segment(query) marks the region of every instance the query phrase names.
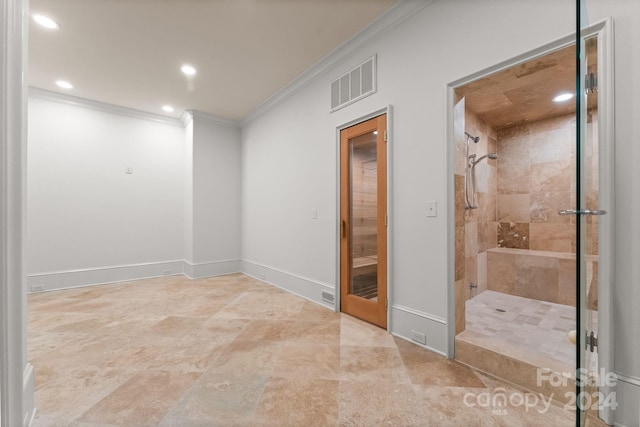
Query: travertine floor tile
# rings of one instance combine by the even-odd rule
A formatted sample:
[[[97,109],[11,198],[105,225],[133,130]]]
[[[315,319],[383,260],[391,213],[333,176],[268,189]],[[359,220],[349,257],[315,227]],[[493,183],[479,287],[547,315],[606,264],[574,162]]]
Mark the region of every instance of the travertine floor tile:
[[[288,426],[292,427],[305,426],[329,426],[337,424],[339,407],[338,398],[339,382],[334,380],[314,380],[273,378],[267,385],[256,409],[255,416],[250,425],[261,426]]]
[[[167,371],[142,371],[132,377],[106,397],[88,410],[80,417],[78,421],[91,422],[105,422],[110,424],[136,426],[155,426],[165,416],[167,411],[175,404],[186,390],[193,384],[200,374],[194,373],[178,373]]]
[[[175,276],[29,295],[29,358],[35,369],[37,427],[176,426],[180,427],[241,426],[483,426],[568,425],[575,415],[556,406],[543,413],[518,407],[500,408],[467,404],[464,398],[513,391],[499,381],[486,378],[471,369],[391,335],[370,324],[330,310],[242,274],[193,280]]]

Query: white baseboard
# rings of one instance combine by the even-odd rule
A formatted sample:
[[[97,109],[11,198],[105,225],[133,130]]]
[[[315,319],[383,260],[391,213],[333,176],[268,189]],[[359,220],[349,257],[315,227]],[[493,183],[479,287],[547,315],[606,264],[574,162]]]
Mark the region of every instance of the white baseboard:
[[[183,263],[183,271],[186,276],[193,279],[216,276],[228,274],[236,273],[241,271],[241,260],[238,259],[234,260],[226,260],[196,263],[191,263],[185,260]]]
[[[23,407],[25,414],[23,422],[25,427],[29,427],[32,426],[35,419],[36,412],[34,396],[35,389],[34,386],[34,367],[29,363],[27,363],[23,375]]]
[[[616,400],[619,406],[613,411],[614,425],[622,427],[635,427],[640,426],[640,407],[637,402],[640,402],[640,378],[629,376],[616,372],[618,380],[616,385],[613,389],[616,393]]]
[[[436,353],[446,356],[447,342],[447,323],[444,318],[430,314],[398,304],[392,304],[391,309],[391,326],[390,333]],[[426,335],[426,344],[422,344],[412,340],[412,330]]]
[[[336,310],[335,301],[335,287],[332,285],[300,276],[296,274],[258,263],[245,260],[241,260],[241,272],[247,275],[268,283],[284,290],[333,310]],[[322,292],[328,292],[334,296],[334,304],[323,301],[322,296]]]
[[[110,266],[91,269],[86,269],[32,274],[28,275],[27,280],[28,292],[35,292],[57,290],[92,285],[118,282],[169,275],[182,274],[184,269],[183,260],[177,261],[169,261],[116,266]]]

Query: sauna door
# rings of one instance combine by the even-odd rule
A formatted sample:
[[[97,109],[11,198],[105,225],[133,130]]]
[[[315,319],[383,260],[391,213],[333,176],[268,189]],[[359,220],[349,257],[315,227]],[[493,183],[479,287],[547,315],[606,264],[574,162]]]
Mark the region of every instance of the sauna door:
[[[387,329],[387,194],[386,115],[382,115],[342,130],[340,134],[340,177],[341,182],[340,209],[340,311]]]

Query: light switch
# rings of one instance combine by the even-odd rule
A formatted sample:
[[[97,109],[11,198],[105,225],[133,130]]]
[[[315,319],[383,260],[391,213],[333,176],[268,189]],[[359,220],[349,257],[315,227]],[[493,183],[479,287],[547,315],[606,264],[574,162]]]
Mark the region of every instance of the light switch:
[[[133,167],[131,166],[126,166],[125,169],[125,173],[128,174],[133,174]]]
[[[312,209],[311,218],[313,219],[317,219],[317,214],[318,216],[317,209],[318,208],[314,208]]]
[[[427,217],[437,217],[437,202],[435,201],[427,201]]]

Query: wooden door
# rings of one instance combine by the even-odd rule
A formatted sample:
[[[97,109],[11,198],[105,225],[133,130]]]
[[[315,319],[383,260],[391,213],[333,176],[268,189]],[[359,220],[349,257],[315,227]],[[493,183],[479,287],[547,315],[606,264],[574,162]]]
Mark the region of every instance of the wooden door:
[[[340,141],[340,175],[341,179],[340,212],[340,258],[341,282],[340,287],[341,297],[340,301],[341,311],[386,329],[387,325],[387,177],[386,118],[385,114],[342,130]]]

